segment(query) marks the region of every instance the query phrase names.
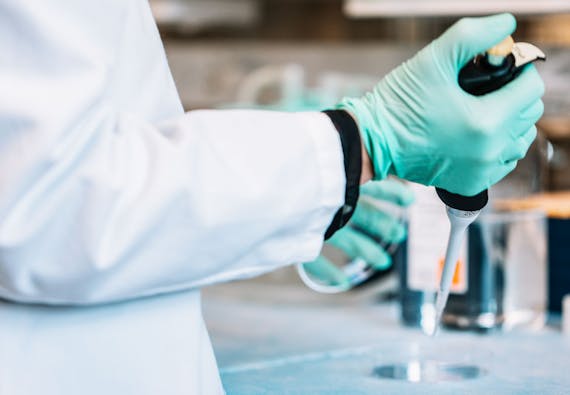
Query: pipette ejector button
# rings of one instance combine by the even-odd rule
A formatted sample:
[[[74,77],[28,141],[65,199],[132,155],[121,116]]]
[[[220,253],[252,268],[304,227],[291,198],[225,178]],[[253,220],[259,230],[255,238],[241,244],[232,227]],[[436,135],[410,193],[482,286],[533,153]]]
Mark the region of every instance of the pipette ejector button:
[[[498,44],[491,48],[487,52],[487,60],[488,64],[495,67],[499,67],[503,65],[506,57],[512,54],[514,43],[514,39],[510,36],[509,36]]]

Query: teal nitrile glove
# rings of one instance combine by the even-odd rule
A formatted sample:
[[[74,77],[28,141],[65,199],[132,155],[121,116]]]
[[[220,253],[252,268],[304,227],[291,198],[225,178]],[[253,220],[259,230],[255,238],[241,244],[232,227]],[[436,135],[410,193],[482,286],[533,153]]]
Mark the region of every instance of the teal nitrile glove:
[[[391,257],[377,241],[373,240],[370,236],[376,237],[387,243],[398,243],[404,240],[406,236],[406,230],[401,220],[389,213],[383,211],[366,201],[366,197],[391,203],[401,207],[407,207],[413,202],[414,198],[412,191],[400,181],[388,179],[380,182],[371,181],[360,188],[361,196],[349,225],[338,231],[326,243],[338,248],[351,260],[359,257],[366,261],[368,265],[379,270],[388,268],[391,263]],[[325,257],[321,255],[313,262],[304,264],[305,271],[323,283],[336,286],[345,289],[349,289],[351,285],[347,276]]]
[[[462,19],[411,59],[392,71],[370,92],[358,99],[345,98],[338,107],[351,113],[359,125],[363,141],[374,167],[376,180],[390,174],[426,185],[433,185],[454,193],[470,196],[478,193],[499,181],[516,167],[517,160],[523,158],[536,135],[535,123],[542,115],[544,106],[540,98],[544,92],[544,85],[534,66],[530,65],[516,79],[497,91],[478,97],[465,93],[458,84],[458,75],[461,68],[474,57],[499,43],[516,29],[516,21],[510,13],[487,17]]]

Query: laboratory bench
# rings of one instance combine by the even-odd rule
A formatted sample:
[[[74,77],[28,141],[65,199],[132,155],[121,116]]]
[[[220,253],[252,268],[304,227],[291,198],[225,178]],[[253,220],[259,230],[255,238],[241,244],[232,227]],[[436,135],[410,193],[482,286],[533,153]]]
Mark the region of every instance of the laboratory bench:
[[[417,329],[401,326],[398,305],[394,299],[379,300],[380,289],[372,288],[340,295],[319,295],[294,282],[265,281],[261,280],[230,283],[207,288],[204,292],[204,313],[217,357],[223,383],[228,395],[281,394],[570,394],[570,338],[561,334],[555,319],[539,332],[519,330],[506,333],[497,331],[485,334],[444,330],[434,338],[425,335]],[[432,361],[478,367],[483,374],[476,378],[454,381],[433,380],[419,383],[376,377],[372,373],[376,366],[408,363],[415,361]]]

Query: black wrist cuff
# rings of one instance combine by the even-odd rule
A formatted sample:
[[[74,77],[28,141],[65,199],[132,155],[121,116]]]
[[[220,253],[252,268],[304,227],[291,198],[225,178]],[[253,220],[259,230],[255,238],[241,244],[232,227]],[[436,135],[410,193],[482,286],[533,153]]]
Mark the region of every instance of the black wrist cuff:
[[[355,121],[350,114],[343,110],[328,110],[324,112],[331,120],[338,132],[340,137],[343,152],[346,181],[345,202],[343,206],[338,210],[333,219],[325,234],[325,239],[329,239],[334,233],[348,223],[354,212],[358,200],[362,165],[361,139],[358,127]]]

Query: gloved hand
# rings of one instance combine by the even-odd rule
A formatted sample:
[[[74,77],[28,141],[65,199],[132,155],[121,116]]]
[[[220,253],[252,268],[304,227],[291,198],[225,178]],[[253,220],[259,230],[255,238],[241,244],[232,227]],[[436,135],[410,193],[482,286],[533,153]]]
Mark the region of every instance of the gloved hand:
[[[414,198],[412,191],[400,181],[389,179],[379,182],[370,181],[360,188],[361,198],[358,203],[353,216],[349,224],[335,233],[326,243],[340,249],[351,260],[358,257],[362,258],[372,267],[379,270],[388,268],[391,263],[391,258],[378,242],[374,240],[369,236],[376,237],[387,243],[398,243],[404,240],[406,236],[406,230],[401,221],[389,213],[380,210],[366,201],[366,196],[373,199],[386,201],[398,206],[407,207],[413,202]],[[325,257],[321,255],[315,261],[303,264],[306,272],[326,284],[334,285],[346,289],[350,288],[349,278]]]
[[[344,99],[338,107],[351,113],[358,123],[365,146],[374,166],[375,179],[381,179],[390,174],[426,185],[433,185],[461,195],[472,196],[496,183],[516,167],[517,160],[523,158],[536,135],[535,123],[543,114],[543,104],[540,99],[544,92],[544,85],[534,66],[530,65],[513,81],[497,91],[477,98],[467,93],[458,85],[458,72],[472,58],[497,44],[515,30],[516,22],[510,13],[487,17],[462,19],[411,59],[392,71],[370,92],[358,99]]]

